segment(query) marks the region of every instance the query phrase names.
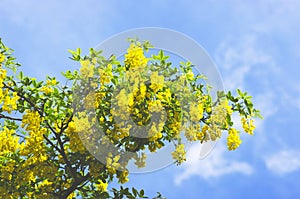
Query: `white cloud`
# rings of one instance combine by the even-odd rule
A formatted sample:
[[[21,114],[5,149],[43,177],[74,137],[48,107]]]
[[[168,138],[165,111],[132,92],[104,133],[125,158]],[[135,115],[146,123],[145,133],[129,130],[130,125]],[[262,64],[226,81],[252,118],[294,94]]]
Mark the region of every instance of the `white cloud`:
[[[278,175],[282,175],[300,170],[300,155],[299,157],[300,151],[292,150],[284,150],[265,158],[265,163],[267,168],[272,172]]]
[[[204,179],[208,179],[222,176],[227,174],[236,173],[240,173],[246,175],[250,175],[254,172],[252,167],[248,163],[225,159],[224,154],[225,150],[226,152],[225,146],[218,143],[208,156],[204,159],[200,159],[200,155],[202,148],[202,144],[198,143],[192,146],[188,151],[187,156],[187,161],[182,166],[184,170],[183,172],[175,176],[174,181],[176,185],[180,185],[183,181],[193,176],[198,176]]]
[[[272,56],[263,50],[258,44],[257,35],[253,34],[248,34],[236,39],[232,40],[230,39],[220,44],[216,52],[216,61],[222,73],[224,82],[224,88],[227,90],[234,90],[237,88],[243,88],[245,85],[245,78],[250,74],[254,74],[258,76],[266,74],[271,71],[272,72],[278,72],[279,70],[275,63]]]

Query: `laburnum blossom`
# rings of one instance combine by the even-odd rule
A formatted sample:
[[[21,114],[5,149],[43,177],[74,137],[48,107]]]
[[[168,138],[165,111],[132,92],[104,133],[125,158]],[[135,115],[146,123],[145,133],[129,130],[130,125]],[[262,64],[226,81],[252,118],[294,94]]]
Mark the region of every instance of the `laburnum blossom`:
[[[253,119],[242,117],[241,120],[242,126],[245,132],[246,132],[251,135],[253,135],[253,132],[256,127],[254,124],[254,123]]]
[[[184,148],[185,147],[184,144],[179,144],[178,146],[177,144],[175,151],[173,152],[172,153],[173,158],[180,164],[186,160],[186,152]]]
[[[144,54],[143,48],[140,46],[133,43],[132,43],[128,49],[127,50],[127,54],[125,54],[125,65],[132,69],[141,67],[145,67],[148,61]]]
[[[231,128],[228,132],[227,142],[228,150],[234,150],[239,147],[242,142],[240,138],[239,134],[237,130],[233,128]]]

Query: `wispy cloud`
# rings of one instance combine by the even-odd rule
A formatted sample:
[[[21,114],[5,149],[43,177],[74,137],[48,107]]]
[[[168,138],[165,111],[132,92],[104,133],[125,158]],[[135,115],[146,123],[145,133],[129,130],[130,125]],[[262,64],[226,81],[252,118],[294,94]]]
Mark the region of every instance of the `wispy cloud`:
[[[199,143],[192,146],[189,150],[187,154],[187,162],[182,165],[184,170],[181,174],[176,175],[174,181],[176,185],[180,185],[183,181],[188,179],[193,176],[198,176],[202,178],[207,180],[213,178],[220,177],[224,175],[234,173],[238,173],[246,175],[251,175],[254,171],[251,165],[245,162],[230,160],[226,159],[224,152],[226,151],[225,146],[220,143],[219,142],[212,151],[206,158],[202,159],[198,158],[200,157],[201,146],[202,147],[200,143]]]
[[[247,34],[239,38],[231,39],[226,40],[220,44],[215,54],[217,64],[218,64],[221,71],[224,82],[224,86],[226,90],[232,90],[238,88],[244,88],[246,81],[246,77],[249,77],[249,75],[255,75],[258,77],[266,74],[269,72],[277,72],[280,70],[276,65],[274,60],[271,55],[266,52],[262,47],[258,45],[257,35],[253,34]]]
[[[282,175],[294,172],[300,170],[300,155],[299,157],[300,151],[298,150],[284,150],[279,152],[265,158],[265,162],[266,166],[269,170],[275,174],[280,175]]]

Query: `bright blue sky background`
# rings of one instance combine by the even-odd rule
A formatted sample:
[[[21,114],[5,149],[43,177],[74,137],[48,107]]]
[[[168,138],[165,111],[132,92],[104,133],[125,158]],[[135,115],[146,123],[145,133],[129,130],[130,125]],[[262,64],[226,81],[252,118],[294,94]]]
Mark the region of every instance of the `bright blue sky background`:
[[[300,28],[299,24],[300,16],[300,1],[294,0],[251,1],[226,0],[221,2],[214,0],[199,1],[183,0],[174,1],[164,0],[118,1],[114,0],[106,1],[76,1],[0,0],[0,35],[6,44],[15,50],[15,55],[23,65],[22,69],[28,75],[37,77],[42,79],[45,75],[60,75],[60,72],[69,69],[75,69],[68,57],[67,49],[83,48],[85,52],[110,36],[117,33],[133,28],[152,26],[168,28],[182,32],[193,38],[205,48],[217,65],[222,75],[225,89],[243,88],[253,95],[255,103],[262,111],[265,119],[257,124],[258,127],[254,137],[244,136],[242,146],[236,152],[229,152],[224,149],[224,141],[219,142],[215,149],[208,157],[202,160],[197,159],[199,145],[195,145],[189,152],[190,161],[180,167],[172,166],[154,173],[139,175],[132,175],[129,184],[145,189],[148,195],[154,195],[157,190],[169,199],[228,198],[300,198],[300,148],[299,144],[300,104],[300,72],[299,68],[300,58]]]

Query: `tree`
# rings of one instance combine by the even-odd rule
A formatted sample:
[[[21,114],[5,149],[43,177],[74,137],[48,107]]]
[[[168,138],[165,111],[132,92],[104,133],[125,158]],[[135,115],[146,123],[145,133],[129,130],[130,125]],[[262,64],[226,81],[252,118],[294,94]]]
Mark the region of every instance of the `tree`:
[[[233,127],[232,114],[235,112],[240,114],[242,126],[245,132],[252,135],[255,128],[253,121],[253,117],[260,117],[259,111],[254,108],[249,95],[238,90],[236,97],[230,93],[219,92],[217,99],[213,100],[203,75],[195,75],[192,70],[193,66],[191,62],[181,63],[179,67],[174,67],[162,50],[156,55],[147,58],[145,54],[151,46],[149,42],[140,42],[136,40],[130,40],[130,44],[124,61],[118,61],[114,55],[108,58],[101,56],[101,51],[90,49],[89,55],[83,57],[79,48],[75,51],[71,51],[71,59],[80,63],[81,69],[62,73],[67,80],[66,84],[59,83],[56,78],[47,76],[45,81],[38,81],[34,78],[28,77],[18,70],[20,64],[16,63],[11,50],[0,41],[0,117],[1,121],[0,134],[0,190],[1,198],[74,198],[78,196],[85,198],[146,198],[143,190],[138,191],[134,188],[123,188],[107,191],[107,185],[116,179],[122,184],[127,182],[129,172],[126,166],[130,160],[134,160],[137,167],[145,167],[146,151],[154,152],[159,150],[167,144],[174,144],[176,148],[172,153],[175,163],[180,164],[186,160],[183,139],[193,142],[199,141],[203,143],[209,140],[216,140],[227,133],[227,144],[229,150],[235,150],[241,143],[240,132]],[[164,198],[159,194],[154,198]]]

